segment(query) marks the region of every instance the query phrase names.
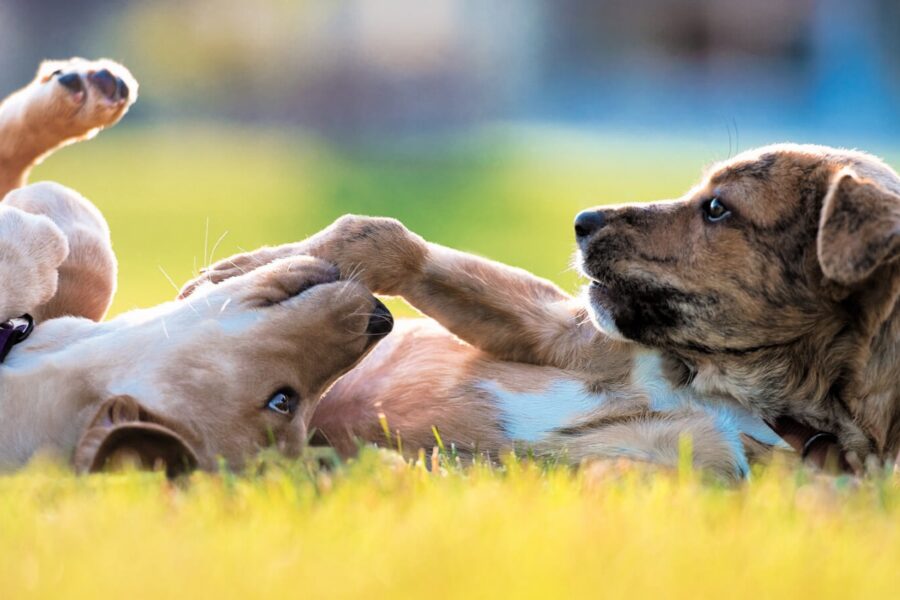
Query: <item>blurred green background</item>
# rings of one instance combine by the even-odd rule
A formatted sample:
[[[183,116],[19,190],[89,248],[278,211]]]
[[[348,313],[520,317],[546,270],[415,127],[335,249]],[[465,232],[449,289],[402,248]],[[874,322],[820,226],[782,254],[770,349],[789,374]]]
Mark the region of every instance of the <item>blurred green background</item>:
[[[445,141],[444,146],[420,148],[413,142],[386,147],[355,145],[352,150],[300,132],[230,126],[200,127],[185,126],[130,127],[127,118],[120,125],[91,141],[64,149],[36,169],[31,180],[52,179],[73,187],[96,203],[108,218],[120,266],[119,289],[112,313],[170,300],[179,286],[203,265],[243,250],[297,240],[317,231],[344,213],[394,216],[430,240],[522,267],[576,291],[578,274],[568,266],[574,247],[571,223],[577,211],[593,204],[641,201],[679,196],[697,180],[704,165],[723,155],[708,144],[658,137],[641,140],[629,135],[600,137],[550,129],[495,128]]]
[[[35,171],[34,179],[54,179],[73,187],[97,203],[108,217],[121,263],[120,292],[113,312],[170,299],[179,285],[205,263],[241,250],[303,238],[347,212],[395,216],[429,239],[530,269],[573,290],[578,277],[567,267],[572,249],[571,222],[577,210],[597,203],[643,201],[680,195],[695,181],[703,166],[758,144],[788,140],[860,147],[892,157],[900,127],[900,4],[893,0],[803,0],[521,0],[513,4],[459,0],[30,0],[0,0],[0,95],[26,84],[43,57],[106,56],[128,65],[141,84],[139,100],[121,124],[88,143],[65,149]]]
[[[31,180],[52,179],[73,187],[97,204],[109,220],[120,265],[119,289],[112,313],[170,300],[176,291],[168,278],[180,285],[202,265],[242,250],[302,239],[347,212],[397,217],[428,239],[529,269],[574,291],[578,275],[567,266],[574,247],[571,224],[577,210],[601,202],[625,202],[671,197],[685,191],[712,153],[699,144],[607,138],[603,140],[550,130],[494,129],[448,141],[442,148],[424,151],[413,143],[386,148],[357,146],[350,150],[310,136],[253,127],[129,127],[127,116],[123,123],[87,143],[65,148],[36,169]]]

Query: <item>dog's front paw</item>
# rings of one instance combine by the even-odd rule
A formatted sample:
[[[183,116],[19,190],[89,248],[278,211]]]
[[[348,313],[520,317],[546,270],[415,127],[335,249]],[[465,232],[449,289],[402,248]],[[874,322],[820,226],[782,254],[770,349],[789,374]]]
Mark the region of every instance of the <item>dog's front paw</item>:
[[[303,254],[302,252],[295,252],[290,245],[275,247],[263,247],[251,252],[237,254],[217,262],[203,269],[199,275],[186,283],[179,293],[179,298],[184,298],[190,295],[200,286],[208,283],[217,284],[229,279],[248,273],[266,265],[278,259]]]
[[[0,272],[3,278],[3,284],[0,288],[0,319],[4,320],[29,312],[50,301],[56,293],[58,282],[58,269],[68,255],[69,250],[67,240],[61,229],[49,217],[27,213],[14,207],[0,206]]]
[[[418,273],[427,252],[426,242],[410,231],[397,219],[348,215],[340,218],[322,232],[304,242],[306,252],[330,262],[339,268],[343,277],[356,279],[374,292],[392,295],[398,292],[404,281]]]
[[[243,274],[281,258],[302,255],[310,255],[327,261],[338,267],[343,278],[357,280],[375,293],[396,294],[403,281],[419,270],[427,251],[426,243],[395,219],[348,215],[340,218],[324,230],[302,242],[275,247],[268,247],[230,257],[212,265],[182,288],[180,297],[187,297],[199,286],[205,283],[218,283]]]
[[[92,61],[79,58],[61,61],[54,60],[42,62],[35,79],[24,91],[25,113],[30,121],[40,125],[41,135],[54,137],[49,146],[90,137],[102,129],[118,122],[137,98],[138,83],[124,66],[107,59]]]

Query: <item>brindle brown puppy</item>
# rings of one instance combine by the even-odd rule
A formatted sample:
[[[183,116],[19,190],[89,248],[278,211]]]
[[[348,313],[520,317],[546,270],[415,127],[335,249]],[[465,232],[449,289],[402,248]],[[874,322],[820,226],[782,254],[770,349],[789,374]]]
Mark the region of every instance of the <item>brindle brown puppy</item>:
[[[900,325],[897,300],[900,289],[900,178],[894,170],[868,154],[817,146],[775,145],[747,152],[712,169],[695,188],[677,201],[584,211],[575,219],[582,269],[593,280],[586,293],[594,322],[605,332],[659,349],[671,358],[683,383],[703,394],[727,394],[771,420],[787,415],[818,429],[834,433],[849,456],[894,460],[900,447]]]

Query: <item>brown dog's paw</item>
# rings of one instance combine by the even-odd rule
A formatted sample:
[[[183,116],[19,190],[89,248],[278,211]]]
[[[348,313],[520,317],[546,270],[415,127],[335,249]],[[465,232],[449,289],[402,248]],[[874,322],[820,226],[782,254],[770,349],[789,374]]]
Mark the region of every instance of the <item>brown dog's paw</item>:
[[[338,266],[343,277],[356,279],[376,293],[395,294],[404,281],[419,271],[427,251],[426,242],[411,232],[400,222],[392,218],[369,217],[347,215],[339,219],[328,228],[307,241],[307,252]]]
[[[137,98],[138,83],[124,66],[107,59],[92,61],[79,58],[63,61],[45,61],[40,67],[34,81],[24,91],[25,113],[30,120],[40,122],[42,132],[49,132],[57,136],[58,143],[91,137],[100,130],[118,122]]]

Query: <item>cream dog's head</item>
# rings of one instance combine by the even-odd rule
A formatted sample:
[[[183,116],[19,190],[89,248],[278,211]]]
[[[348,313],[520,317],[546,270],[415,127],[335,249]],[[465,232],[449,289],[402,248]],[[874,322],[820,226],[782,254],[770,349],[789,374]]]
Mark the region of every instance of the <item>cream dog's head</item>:
[[[74,462],[78,470],[97,470],[119,455],[130,455],[146,466],[163,460],[171,473],[188,467],[214,468],[220,458],[235,467],[263,447],[274,445],[289,455],[300,451],[306,439],[306,425],[319,398],[331,383],[357,363],[392,326],[391,314],[361,284],[339,280],[335,268],[316,258],[302,257],[279,260],[222,284],[202,287],[188,299],[126,314],[106,323],[90,324],[83,320],[62,318],[46,322],[9,359],[13,372],[32,361],[48,361],[66,377],[48,377],[38,394],[72,396],[85,407],[87,425],[75,447]]]
[[[593,280],[586,292],[595,322],[610,334],[662,349],[684,363],[683,378],[703,388],[736,396],[769,416],[788,414],[840,435],[845,447],[865,453],[884,445],[885,426],[877,433],[867,424],[865,434],[852,421],[861,419],[862,407],[856,404],[865,385],[865,365],[879,331],[893,310],[898,284],[896,259],[900,248],[900,177],[881,161],[863,153],[813,146],[778,145],[747,152],[716,166],[680,200],[643,205],[589,210],[576,217],[576,230],[582,271]]]

